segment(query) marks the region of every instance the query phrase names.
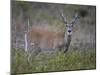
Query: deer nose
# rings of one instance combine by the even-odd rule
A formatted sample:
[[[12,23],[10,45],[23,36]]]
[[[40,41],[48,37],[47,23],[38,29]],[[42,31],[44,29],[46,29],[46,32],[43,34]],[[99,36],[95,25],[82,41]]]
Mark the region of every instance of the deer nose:
[[[71,31],[72,30],[68,30],[69,34]]]

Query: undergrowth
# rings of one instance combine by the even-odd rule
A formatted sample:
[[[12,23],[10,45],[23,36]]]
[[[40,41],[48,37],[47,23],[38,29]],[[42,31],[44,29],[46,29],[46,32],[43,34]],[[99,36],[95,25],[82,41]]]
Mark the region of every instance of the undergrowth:
[[[12,50],[11,58],[12,56],[11,61],[11,72],[14,73],[27,73],[40,72],[44,72],[59,71],[75,70],[82,70],[91,69],[95,69],[96,67],[96,55],[95,51],[96,53],[95,49],[84,51],[75,50],[71,50],[66,53],[61,52],[57,52],[53,54],[40,53],[36,56],[31,57],[30,64],[27,60],[28,56],[27,53],[23,52],[25,51],[20,49],[18,50],[12,49],[11,52]]]

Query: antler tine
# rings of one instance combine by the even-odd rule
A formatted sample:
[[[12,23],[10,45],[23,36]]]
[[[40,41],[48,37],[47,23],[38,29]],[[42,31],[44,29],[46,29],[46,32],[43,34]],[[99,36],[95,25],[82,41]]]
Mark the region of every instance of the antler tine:
[[[60,14],[65,24],[67,24],[67,22],[66,18],[65,18],[62,10],[60,10]]]
[[[73,27],[73,23],[74,25],[78,17],[78,13],[76,13],[73,18],[71,22],[71,23]]]

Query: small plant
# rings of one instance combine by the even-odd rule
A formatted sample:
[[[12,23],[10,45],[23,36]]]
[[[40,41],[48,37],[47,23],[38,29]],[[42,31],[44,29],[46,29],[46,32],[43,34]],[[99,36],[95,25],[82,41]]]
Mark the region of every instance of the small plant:
[[[95,49],[89,50],[83,52],[78,50],[73,50],[66,52],[68,53],[58,52],[54,54],[47,54],[41,53],[34,57],[31,57],[32,61],[31,60],[31,64],[27,62],[27,58],[26,53],[22,50],[19,49],[19,50],[12,49],[12,64],[11,69],[12,73],[27,73],[31,72],[29,73],[34,72],[43,72],[58,71],[72,70],[89,69],[95,69],[96,67],[96,60]]]

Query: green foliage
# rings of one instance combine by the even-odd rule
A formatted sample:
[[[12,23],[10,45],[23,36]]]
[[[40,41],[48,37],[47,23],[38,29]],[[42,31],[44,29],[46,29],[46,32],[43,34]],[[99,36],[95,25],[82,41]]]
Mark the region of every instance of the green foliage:
[[[28,54],[23,51],[25,50],[16,50],[12,49],[12,65],[11,67],[12,73],[26,73],[39,72],[43,72],[58,71],[73,70],[88,69],[95,69],[96,67],[96,56],[94,48],[93,50],[82,51],[76,50],[72,50],[66,53],[60,52],[59,52],[52,54],[48,54],[40,53],[36,56],[35,57],[31,57],[32,61],[31,59],[30,64],[27,60],[28,56],[26,55]]]

